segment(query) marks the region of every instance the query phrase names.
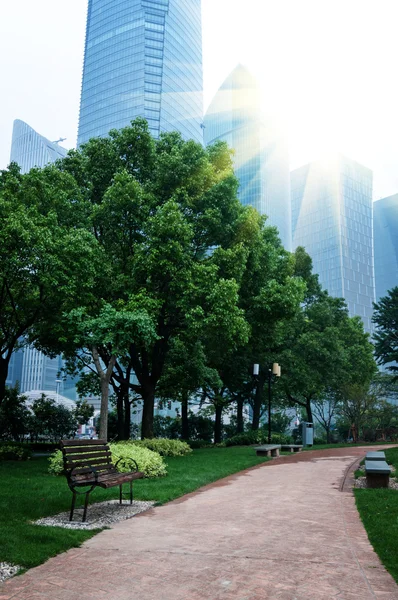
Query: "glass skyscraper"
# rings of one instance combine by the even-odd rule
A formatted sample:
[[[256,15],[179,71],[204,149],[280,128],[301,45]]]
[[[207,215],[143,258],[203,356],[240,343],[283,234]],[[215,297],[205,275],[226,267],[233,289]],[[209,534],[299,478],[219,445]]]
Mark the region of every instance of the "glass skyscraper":
[[[186,138],[203,143],[202,58],[201,17],[201,0],[89,0],[88,9],[78,139],[78,146],[93,137],[106,136],[111,128],[118,129],[128,125],[138,115],[147,119],[151,133],[157,138],[160,132],[177,130]]]
[[[374,259],[375,271],[376,297],[377,301],[386,295],[388,291],[397,286],[398,286],[398,194],[396,194],[379,200],[373,203],[374,217],[373,225],[374,227]]]
[[[11,150],[10,161],[18,163],[21,168],[21,173],[27,173],[32,167],[41,167],[58,159],[62,158],[67,155],[67,150],[60,146],[56,142],[52,142],[39,134],[25,122],[21,120],[14,120],[13,129]]]
[[[313,260],[314,272],[319,274],[320,283],[333,296],[346,299],[350,315],[358,315],[362,318],[367,333],[372,331],[371,317],[375,293],[373,259],[372,190],[373,174],[369,169],[342,156],[336,156],[328,160],[315,162],[291,172],[292,216],[293,247],[304,246]]]
[[[286,249],[291,249],[291,222],[289,162],[287,142],[280,125],[275,118],[267,117],[263,113],[261,96],[257,82],[244,66],[238,65],[223,83],[209,107],[204,120],[204,139],[207,146],[219,140],[225,141],[234,151],[234,160],[235,172],[240,182],[239,197],[242,203],[252,205],[262,214],[269,216],[269,223],[277,227],[283,244]]]

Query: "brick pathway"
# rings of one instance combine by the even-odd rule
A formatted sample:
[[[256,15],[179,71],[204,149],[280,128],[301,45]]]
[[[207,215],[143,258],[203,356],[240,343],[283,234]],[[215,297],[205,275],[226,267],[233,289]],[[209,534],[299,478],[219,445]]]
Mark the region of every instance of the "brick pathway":
[[[370,449],[350,448],[306,453],[276,459],[264,465],[227,478],[180,499],[114,526],[91,539],[79,549],[74,549],[0,586],[0,600],[20,599],[83,600],[315,600],[398,600],[398,587],[382,566],[370,545],[357,513],[352,493],[347,485],[345,491],[340,490],[345,477],[356,459]]]

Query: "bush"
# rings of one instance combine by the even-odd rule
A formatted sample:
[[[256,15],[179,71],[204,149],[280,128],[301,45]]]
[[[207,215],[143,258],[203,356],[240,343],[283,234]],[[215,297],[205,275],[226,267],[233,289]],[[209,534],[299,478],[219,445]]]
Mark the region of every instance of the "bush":
[[[191,448],[192,449],[198,449],[200,448],[212,446],[213,445],[209,443],[209,441],[202,439],[196,439],[194,440],[188,440],[188,442],[187,442]]]
[[[134,459],[138,465],[138,469],[142,472],[149,478],[167,475],[166,466],[161,456],[156,452],[151,451],[147,448],[138,446],[135,443],[127,442],[110,443],[112,459],[114,465],[119,459],[123,459],[118,463],[118,470],[121,472],[129,472],[131,468],[128,458]],[[62,452],[58,449],[49,459],[49,473],[56,475],[63,473],[63,463]]]
[[[185,442],[178,440],[173,439],[157,438],[152,439],[134,440],[134,445],[138,445],[149,449],[154,451],[158,453],[162,456],[167,456],[171,457],[176,456],[182,456],[193,451],[190,446]]]
[[[3,461],[10,460],[27,460],[31,458],[31,452],[29,448],[20,444],[10,443],[0,445],[0,461],[5,460]]]
[[[225,441],[226,446],[245,445],[261,444],[268,443],[268,432],[261,429],[260,430],[252,431],[236,435],[226,440]],[[276,444],[287,444],[291,442],[290,436],[285,434],[279,433],[272,433],[271,438],[271,443]]]

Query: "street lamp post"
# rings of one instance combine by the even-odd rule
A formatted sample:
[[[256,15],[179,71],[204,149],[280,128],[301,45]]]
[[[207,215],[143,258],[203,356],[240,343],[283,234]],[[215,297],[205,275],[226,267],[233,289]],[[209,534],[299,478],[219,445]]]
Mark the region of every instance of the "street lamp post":
[[[281,376],[281,366],[277,363],[273,363],[271,368],[270,366],[267,371],[268,387],[268,443],[271,444],[271,415],[272,393],[272,384],[276,378]],[[253,364],[253,375],[258,377],[260,368],[259,364]]]

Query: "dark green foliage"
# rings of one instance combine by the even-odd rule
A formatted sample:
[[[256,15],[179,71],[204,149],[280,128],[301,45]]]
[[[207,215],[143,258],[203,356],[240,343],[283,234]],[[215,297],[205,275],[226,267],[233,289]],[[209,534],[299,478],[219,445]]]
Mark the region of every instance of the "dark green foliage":
[[[377,329],[374,337],[375,341],[375,354],[380,364],[387,365],[387,369],[395,376],[395,380],[398,381],[398,286],[388,292],[387,296],[381,298],[379,302],[374,305],[373,321],[376,325]]]
[[[0,405],[0,439],[14,440],[17,441],[22,440],[28,429],[28,423],[30,414],[26,406],[26,397],[20,395],[18,386],[11,388],[6,388],[3,401]]]
[[[225,446],[241,446],[268,443],[268,431],[263,430],[259,429],[254,431],[249,431],[245,433],[239,434],[225,440]],[[291,442],[291,436],[285,434],[277,433],[272,433],[271,438],[271,443],[276,444],[286,444]]]
[[[51,441],[56,441],[73,437],[77,430],[78,424],[75,414],[63,406],[55,404],[55,400],[48,398],[43,393],[40,399],[33,401],[32,408],[33,414],[29,419],[29,431],[32,439],[37,440],[41,438],[49,439]]]
[[[18,443],[14,442],[4,442],[0,444],[0,460],[27,460],[31,458],[32,453],[30,448],[25,444]]]

